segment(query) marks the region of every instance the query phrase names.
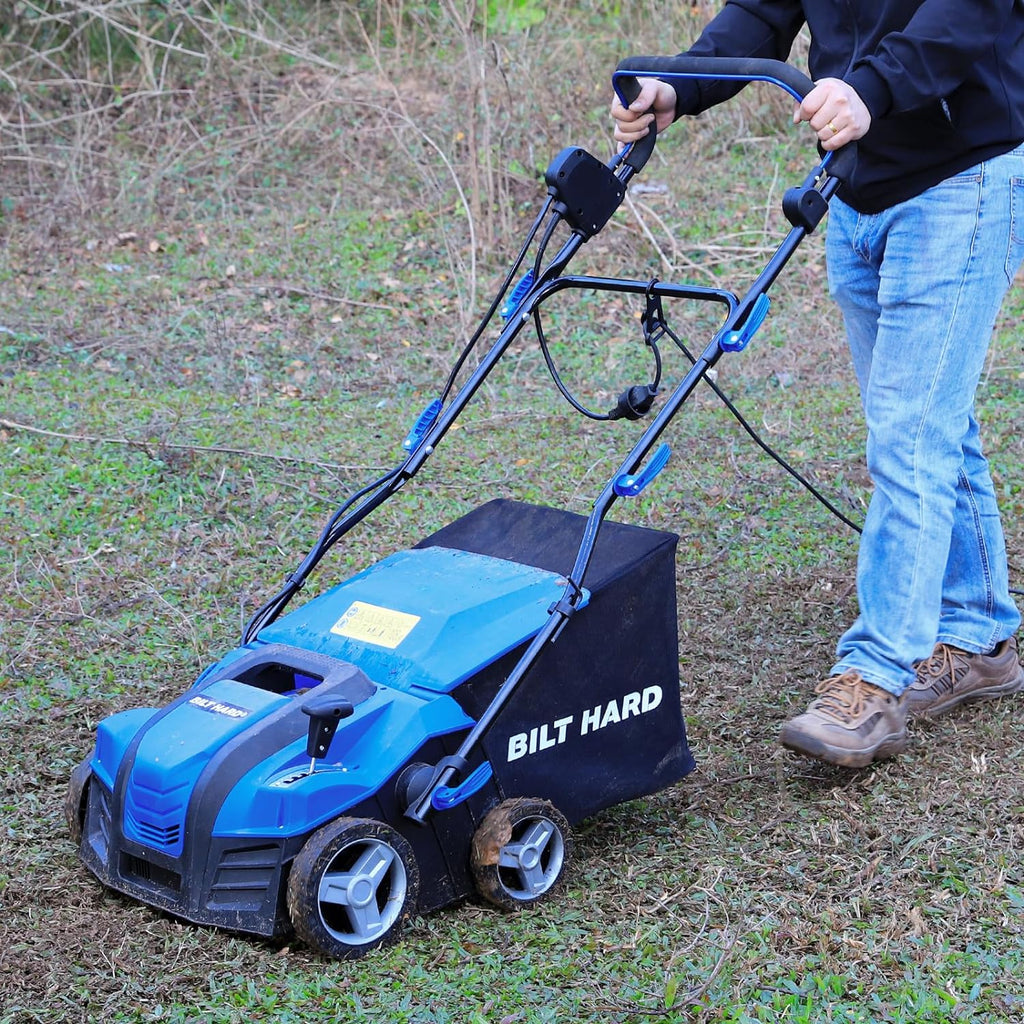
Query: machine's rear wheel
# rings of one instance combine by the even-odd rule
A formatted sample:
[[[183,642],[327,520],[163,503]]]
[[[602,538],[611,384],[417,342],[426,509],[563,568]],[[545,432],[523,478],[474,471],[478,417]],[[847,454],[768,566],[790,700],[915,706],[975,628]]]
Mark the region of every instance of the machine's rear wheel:
[[[471,866],[478,891],[487,900],[506,909],[516,909],[549,897],[561,887],[572,852],[572,840],[567,820],[550,802],[533,798],[519,798],[505,801],[490,811],[474,835],[471,853]]]
[[[287,888],[287,902],[290,919],[297,935],[311,946],[333,957],[353,957],[397,939],[402,920],[415,908],[419,884],[419,873],[411,845],[392,827],[375,820],[342,817],[323,826],[309,838],[292,865]]]
[[[87,786],[91,773],[90,758],[86,758],[77,765],[71,774],[69,784],[64,803],[64,812],[69,831],[72,839],[76,844],[80,844],[83,831],[87,791]]]

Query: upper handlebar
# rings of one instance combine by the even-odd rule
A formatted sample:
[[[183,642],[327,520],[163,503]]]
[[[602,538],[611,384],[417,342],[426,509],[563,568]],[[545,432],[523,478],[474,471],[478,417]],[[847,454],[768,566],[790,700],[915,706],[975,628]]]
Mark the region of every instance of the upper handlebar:
[[[810,78],[798,69],[782,61],[757,58],[708,57],[680,55],[675,57],[655,56],[638,56],[622,59],[613,75],[613,83],[618,91],[627,80],[641,75],[647,77],[675,77],[714,79],[730,79],[744,82],[764,81],[781,86],[799,102],[815,87]]]
[[[813,81],[800,70],[782,61],[771,59],[755,58],[684,56],[634,56],[621,60],[612,76],[613,86],[625,106],[639,94],[638,77],[683,78],[730,80],[741,82],[763,81],[782,87],[799,103],[814,87]],[[828,171],[833,176],[845,181],[855,159],[856,146],[852,142],[831,154]],[[636,170],[642,169],[653,150],[655,142],[653,124],[650,133],[633,145],[625,161]]]

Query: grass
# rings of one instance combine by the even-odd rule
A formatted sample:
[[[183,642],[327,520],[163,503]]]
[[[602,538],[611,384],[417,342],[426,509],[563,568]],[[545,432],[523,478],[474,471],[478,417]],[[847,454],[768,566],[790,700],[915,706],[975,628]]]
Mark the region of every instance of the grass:
[[[108,150],[88,204],[70,203],[59,178],[6,177],[0,266],[0,562],[0,745],[0,1022],[121,1021],[689,1022],[1016,1022],[1024,1019],[1024,882],[1018,862],[1023,814],[1017,773],[1024,737],[1008,703],[978,706],[932,724],[915,724],[909,752],[868,770],[845,771],[790,756],[775,746],[780,723],[804,704],[853,611],[856,539],[759,450],[705,388],[670,426],[670,466],[638,501],[617,504],[614,517],[677,531],[681,698],[698,770],[675,788],[607,810],[579,827],[568,889],[556,901],[512,917],[473,900],[410,923],[398,945],[353,963],[327,962],[296,943],[272,943],[184,924],[102,890],[81,866],[64,827],[61,803],[71,768],[89,751],[98,721],[121,708],[166,703],[236,640],[246,615],[284,580],[346,492],[397,460],[405,432],[439,388],[473,318],[486,304],[544,191],[530,170],[503,182],[509,201],[469,273],[466,219],[438,154],[370,145],[354,132],[343,175],[313,146],[339,112],[290,134],[268,112],[237,134],[225,99],[204,147],[182,152],[174,121],[146,146],[131,132]],[[584,512],[636,434],[633,425],[590,425],[557,400],[534,345],[519,341],[418,480],[326,559],[313,581],[324,586],[439,527],[488,497],[507,495]],[[806,152],[770,128],[775,107],[759,98],[664,141],[644,179],[668,189],[641,195],[584,248],[576,270],[739,285],[763,260],[783,187],[802,177]],[[820,239],[813,237],[779,283],[768,322],[746,352],[720,362],[717,379],[766,439],[858,520],[868,497],[857,396],[822,280]],[[551,312],[554,353],[572,386],[599,409],[649,374],[634,303],[586,295]],[[978,401],[1004,510],[1013,583],[1024,580],[1024,446],[1017,428],[1024,387],[1019,286],[1005,308]],[[506,140],[520,169],[540,166],[570,139],[601,153],[607,67],[539,99],[541,127],[532,145],[511,129]],[[509,37],[510,52],[565,58],[564,10],[551,8],[542,38]],[[312,77],[254,77],[252,88],[293,115]],[[447,111],[413,89],[418,127],[459,152]],[[586,13],[596,55],[617,53],[618,31],[595,6]],[[689,344],[706,338],[706,317],[682,305],[669,313]],[[624,28],[634,53],[659,49],[640,19]],[[255,156],[288,138],[257,181]],[[153,177],[164,142],[181,166]],[[494,118],[519,116],[514,99],[494,100]],[[195,102],[211,102],[213,82],[196,84]],[[421,49],[425,81],[439,69]],[[448,37],[448,59],[466,41]]]

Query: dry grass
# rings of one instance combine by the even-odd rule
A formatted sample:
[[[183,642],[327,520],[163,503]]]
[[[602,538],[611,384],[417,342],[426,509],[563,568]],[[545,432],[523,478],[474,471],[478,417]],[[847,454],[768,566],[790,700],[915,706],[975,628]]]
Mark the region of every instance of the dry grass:
[[[547,20],[524,33],[484,29],[473,5],[342,4],[279,15],[251,3],[232,8],[70,2],[2,7],[0,334],[0,674],[3,816],[0,832],[0,1021],[543,1021],[1024,1021],[1020,764],[1024,735],[1008,701],[914,727],[912,749],[888,764],[848,773],[786,755],[774,743],[782,720],[802,705],[853,610],[853,539],[751,446],[704,393],[673,424],[673,463],[647,497],[621,514],[681,533],[678,587],[682,698],[699,771],[672,790],[604,813],[581,828],[571,886],[557,903],[512,918],[472,902],[413,923],[400,946],[358,964],[322,963],[303,949],[190,927],[102,891],[82,869],[65,834],[60,807],[70,769],[89,749],[98,720],[116,710],[175,697],[208,659],[234,643],[245,612],[293,566],[340,494],[390,459],[539,204],[546,161],[569,142],[608,153],[608,77],[615,60],[690,35],[703,9],[643,2],[611,19],[608,4],[549,4]],[[585,269],[733,283],[764,258],[778,222],[778,200],[807,155],[776,133],[788,102],[754,91],[660,148],[634,200],[584,252]],[[524,344],[427,477],[323,572],[339,575],[417,538],[486,497],[508,494],[583,511],[620,441],[552,413],[535,352]],[[821,294],[820,240],[814,238],[780,284],[770,320],[748,353],[720,365],[720,379],[767,436],[856,513],[866,495],[857,407],[837,325]],[[1014,581],[1024,578],[1024,507],[1019,289],[994,348],[981,402],[1003,498]],[[637,337],[634,309],[611,303],[562,319],[570,370],[616,380]]]

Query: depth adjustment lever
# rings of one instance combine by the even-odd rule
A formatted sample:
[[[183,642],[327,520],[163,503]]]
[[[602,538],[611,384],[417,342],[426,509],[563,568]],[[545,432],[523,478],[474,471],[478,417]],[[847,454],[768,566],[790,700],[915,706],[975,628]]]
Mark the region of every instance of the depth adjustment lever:
[[[309,776],[313,773],[317,759],[326,755],[341,719],[351,716],[355,710],[351,702],[331,694],[315,695],[304,703],[301,709],[303,713],[310,717],[306,753],[310,757]]]

